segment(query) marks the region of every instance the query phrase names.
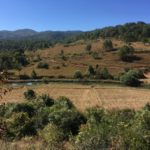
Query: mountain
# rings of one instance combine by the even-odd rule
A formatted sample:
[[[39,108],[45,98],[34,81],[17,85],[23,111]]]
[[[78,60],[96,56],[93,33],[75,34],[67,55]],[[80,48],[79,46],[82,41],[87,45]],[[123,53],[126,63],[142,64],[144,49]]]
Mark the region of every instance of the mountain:
[[[39,32],[29,29],[19,29],[21,30],[12,31],[8,31],[6,30],[0,31],[0,40],[16,40],[20,39],[22,40],[26,39],[25,40],[29,39],[40,40],[54,40],[58,41],[59,40],[63,40],[67,38],[70,38],[74,36],[78,35],[82,33],[81,31],[49,31]]]

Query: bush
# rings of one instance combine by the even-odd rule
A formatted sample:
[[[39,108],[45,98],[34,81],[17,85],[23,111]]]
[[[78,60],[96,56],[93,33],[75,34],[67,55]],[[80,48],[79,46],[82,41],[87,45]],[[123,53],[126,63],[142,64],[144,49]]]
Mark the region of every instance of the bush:
[[[53,105],[54,103],[54,98],[53,100],[50,96],[49,98],[49,95],[43,94],[44,95],[40,96],[40,98],[43,102],[45,106],[49,106],[48,107]]]
[[[37,98],[36,97],[36,95],[34,91],[32,90],[26,90],[28,91],[24,92],[24,95],[25,99],[30,100]]]
[[[64,137],[64,133],[62,132],[60,128],[59,128],[53,124],[47,124],[49,125],[45,126],[43,130],[39,132],[39,136],[48,144],[49,149],[61,149],[62,147]]]
[[[103,44],[103,48],[107,51],[109,51],[113,49],[113,44],[111,40],[105,40]]]
[[[60,128],[61,129],[62,129],[65,134],[64,134],[67,139],[69,135],[72,134],[74,135],[78,133],[78,130],[81,124],[84,123],[84,117],[78,112],[74,110],[70,109],[60,109],[53,111],[48,115],[48,119],[50,123],[54,124]]]
[[[100,78],[103,79],[112,79],[112,76],[109,72],[107,68],[105,68],[101,70],[100,73]]]
[[[31,74],[31,78],[33,79],[37,79],[37,75],[35,71],[33,70]]]
[[[24,112],[28,114],[29,116],[30,117],[34,115],[36,111],[34,105],[31,103],[19,103],[21,104],[16,104],[13,109],[12,112]]]
[[[136,86],[134,87],[140,86],[141,83],[138,78],[138,73],[136,71],[132,70],[130,70],[130,71],[121,76],[120,79],[121,83],[125,85],[132,86]]]
[[[70,100],[66,97],[62,96],[60,96],[60,98],[59,96],[55,102],[55,104],[59,105],[64,108],[69,109],[74,108],[74,106]]]
[[[49,68],[49,64],[41,62],[39,64],[38,62],[37,68],[41,68],[44,69],[42,68],[47,69]]]
[[[81,71],[77,70],[74,74],[74,78],[79,79],[83,78]]]
[[[34,122],[28,117],[27,113],[21,112],[20,113],[16,113],[12,114],[12,116],[10,118],[6,119],[7,133],[7,137],[11,138],[15,138],[19,139],[25,136],[35,135],[36,134],[36,130],[34,126]]]
[[[130,46],[124,46],[119,49],[119,53],[118,53],[121,60],[124,61],[132,61],[134,59],[133,56],[134,48]]]
[[[94,66],[89,65],[86,72],[86,75],[90,77],[91,76],[95,75],[95,71],[93,67]]]

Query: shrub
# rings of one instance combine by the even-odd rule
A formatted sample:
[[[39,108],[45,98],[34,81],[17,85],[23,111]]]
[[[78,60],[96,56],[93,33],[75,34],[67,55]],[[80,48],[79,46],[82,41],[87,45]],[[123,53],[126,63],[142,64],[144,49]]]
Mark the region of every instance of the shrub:
[[[107,68],[105,68],[101,70],[100,73],[100,78],[103,79],[112,79],[112,77]]]
[[[93,67],[94,66],[89,65],[87,69],[86,74],[87,76],[91,76],[95,75],[95,71]]]
[[[43,130],[39,132],[39,136],[46,142],[50,150],[51,149],[61,149],[62,147],[64,136],[64,135],[60,128],[59,128],[53,124],[47,124],[49,125],[45,126]]]
[[[53,111],[48,115],[48,119],[50,123],[54,124],[60,128],[61,129],[62,129],[65,134],[66,139],[70,134],[72,134],[74,135],[78,133],[78,130],[81,124],[84,123],[84,117],[78,112],[72,109],[61,109]]]
[[[74,106],[70,100],[66,97],[62,96],[60,96],[60,98],[59,96],[55,102],[55,104],[59,105],[67,109],[75,108],[74,107]]]
[[[49,68],[49,64],[41,62],[39,64],[38,62],[37,68],[41,68],[44,69],[42,68],[47,69]]]
[[[24,92],[24,95],[25,99],[30,100],[37,98],[36,97],[36,95],[34,91],[32,90],[26,90],[28,91]]]
[[[109,51],[113,49],[113,45],[111,40],[105,40],[103,44],[103,48],[107,51]]]
[[[132,86],[136,86],[134,87],[139,86],[140,86],[141,83],[138,78],[138,73],[136,71],[132,70],[130,70],[130,71],[121,76],[120,79],[121,83],[125,85]]]
[[[118,53],[121,60],[126,61],[132,61],[133,60],[133,56],[134,48],[130,46],[124,46],[119,49],[119,53]]]
[[[31,103],[19,103],[21,104],[16,104],[13,109],[12,112],[24,112],[28,114],[29,116],[30,117],[34,115],[36,111],[34,105]]]
[[[77,70],[74,74],[74,78],[79,79],[81,79],[83,77],[81,71]]]
[[[54,104],[54,100],[50,97],[48,96],[50,95],[44,94],[41,96],[40,97],[40,98],[43,102],[45,106],[52,106]]]
[[[28,117],[27,113],[21,112],[20,113],[16,113],[12,114],[12,116],[10,118],[6,119],[7,133],[7,137],[20,139],[20,138],[25,136],[28,135],[28,136],[30,135],[34,135],[36,134],[36,130],[34,126],[34,122]]]
[[[37,79],[37,75],[35,71],[33,70],[31,74],[31,78],[33,79]]]

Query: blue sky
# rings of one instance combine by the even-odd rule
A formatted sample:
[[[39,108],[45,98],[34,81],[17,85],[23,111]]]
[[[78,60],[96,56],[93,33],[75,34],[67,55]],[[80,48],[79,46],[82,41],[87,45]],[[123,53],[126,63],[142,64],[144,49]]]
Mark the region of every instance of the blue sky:
[[[150,0],[0,0],[0,30],[14,30],[24,28],[29,28],[34,29],[39,31],[48,30],[83,30],[85,31],[112,25],[122,24],[127,22],[142,21],[150,23]]]

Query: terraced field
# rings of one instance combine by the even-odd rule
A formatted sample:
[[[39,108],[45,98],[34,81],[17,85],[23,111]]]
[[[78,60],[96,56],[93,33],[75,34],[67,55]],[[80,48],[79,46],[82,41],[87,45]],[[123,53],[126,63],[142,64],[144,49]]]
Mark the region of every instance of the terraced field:
[[[68,84],[50,84],[46,85],[41,85],[29,87],[25,86],[13,88],[13,90],[12,90],[5,95],[2,96],[2,99],[0,99],[0,103],[15,102],[23,102],[24,98],[23,94],[28,88],[35,90],[38,95],[43,94],[50,94],[48,95],[54,98],[58,98],[60,96],[65,96],[69,98],[73,103],[80,111],[84,111],[86,108],[94,106],[103,107],[109,109],[118,109],[129,108],[138,109],[142,107],[148,102],[150,102],[150,90],[146,89],[141,89],[115,86],[113,85],[92,85]]]

